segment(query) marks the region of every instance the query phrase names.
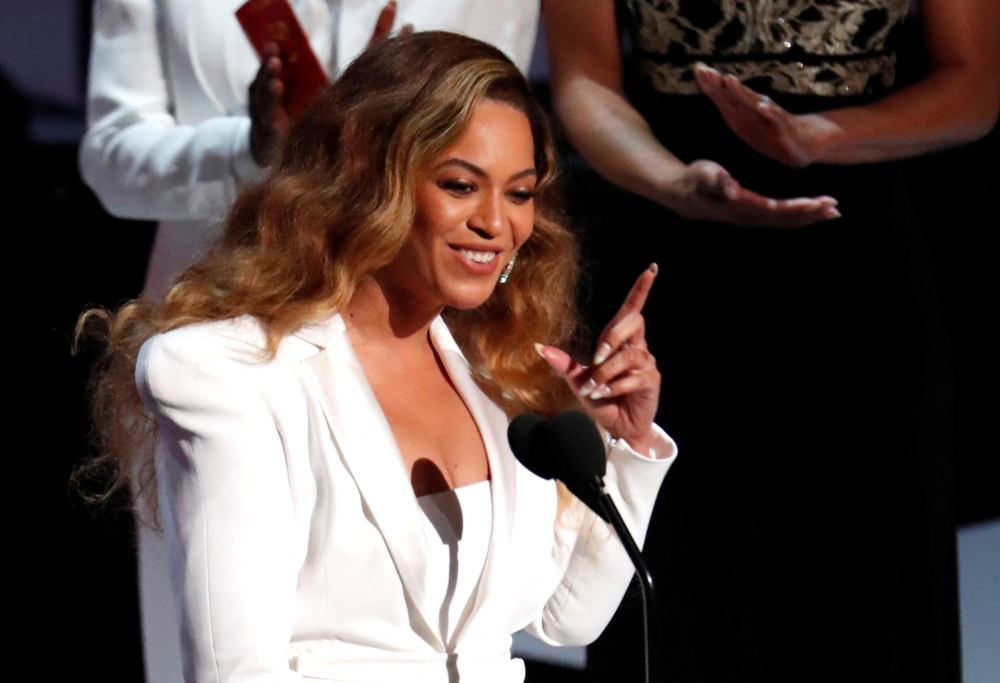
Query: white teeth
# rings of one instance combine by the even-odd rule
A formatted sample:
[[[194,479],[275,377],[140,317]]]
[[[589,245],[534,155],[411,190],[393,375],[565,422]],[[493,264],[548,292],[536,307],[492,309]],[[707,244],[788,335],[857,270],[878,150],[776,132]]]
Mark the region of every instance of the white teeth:
[[[471,261],[484,264],[492,262],[497,254],[491,251],[476,251],[464,249],[460,249],[459,252]]]

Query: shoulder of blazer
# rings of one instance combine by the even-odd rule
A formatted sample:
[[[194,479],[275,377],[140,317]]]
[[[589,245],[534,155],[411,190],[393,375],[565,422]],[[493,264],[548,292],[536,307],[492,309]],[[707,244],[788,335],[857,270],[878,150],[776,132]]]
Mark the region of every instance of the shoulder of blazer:
[[[228,360],[251,367],[261,367],[304,359],[318,352],[318,345],[310,342],[301,335],[294,333],[287,335],[280,341],[276,355],[270,358],[266,346],[266,334],[260,322],[252,316],[246,315],[235,318],[190,324],[155,335],[145,342],[140,353],[148,353],[152,351],[167,351],[172,355],[191,360],[211,359]]]
[[[266,349],[266,336],[262,325],[251,315],[231,319],[191,324],[155,335],[144,343],[138,354],[135,371],[135,380],[141,396],[148,407],[152,407],[157,386],[175,385],[184,375],[189,378],[220,373],[230,377],[237,375],[245,380],[259,381],[319,352],[320,348],[293,335],[288,335],[281,340],[276,356],[270,357]],[[251,380],[255,375],[259,380]]]

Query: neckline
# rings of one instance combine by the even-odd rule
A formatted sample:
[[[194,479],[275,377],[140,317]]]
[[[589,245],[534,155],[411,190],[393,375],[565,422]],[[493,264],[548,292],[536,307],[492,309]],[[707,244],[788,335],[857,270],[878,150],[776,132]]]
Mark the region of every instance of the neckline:
[[[442,496],[448,494],[461,495],[485,484],[489,485],[492,479],[488,478],[481,481],[433,493],[416,496],[417,500],[431,499],[438,496]]]

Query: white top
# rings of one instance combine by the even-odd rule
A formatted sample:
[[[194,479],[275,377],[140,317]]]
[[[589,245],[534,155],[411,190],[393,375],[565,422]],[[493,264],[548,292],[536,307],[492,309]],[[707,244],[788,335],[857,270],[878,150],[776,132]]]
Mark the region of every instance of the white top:
[[[437,629],[447,648],[452,645],[455,635],[467,619],[485,562],[489,546],[492,520],[490,484],[488,480],[455,489],[418,497],[417,501],[423,513],[424,532],[429,552],[426,583],[430,602],[441,605]]]

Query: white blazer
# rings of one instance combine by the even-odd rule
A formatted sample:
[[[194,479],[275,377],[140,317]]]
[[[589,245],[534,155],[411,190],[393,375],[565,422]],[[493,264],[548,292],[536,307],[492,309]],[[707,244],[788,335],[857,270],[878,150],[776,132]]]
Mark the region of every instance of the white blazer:
[[[244,0],[95,0],[87,104],[88,128],[81,145],[79,162],[83,178],[111,214],[122,217],[160,221],[147,275],[146,295],[158,300],[181,269],[194,262],[219,235],[219,227],[242,184],[256,180],[260,173],[249,152],[248,88],[260,63],[233,14]],[[539,12],[539,0],[398,0],[397,27],[412,23],[417,30],[447,30],[469,35],[500,47],[526,74],[532,54]],[[331,76],[336,76],[365,48],[385,0],[290,0],[316,54]]]
[[[610,620],[634,572],[628,558],[608,526],[576,500],[557,520],[556,484],[538,478],[516,462],[506,442],[507,417],[473,382],[467,362],[440,317],[431,327],[432,342],[481,432],[490,465],[493,521],[489,549],[469,616],[447,644],[434,628],[440,608],[424,597],[428,553],[419,507],[393,435],[351,345],[340,315],[283,339],[275,360],[261,361],[262,331],[252,319],[192,325],[155,336],[142,347],[137,366],[137,384],[159,427],[156,460],[162,518],[188,683],[324,680],[376,683],[447,683],[455,674],[472,683],[521,683],[524,664],[510,658],[511,634],[523,628],[551,644],[583,644],[595,639]],[[653,458],[638,455],[622,442],[609,442],[607,484],[635,538],[641,543],[660,484],[675,456],[675,443],[658,429]]]

